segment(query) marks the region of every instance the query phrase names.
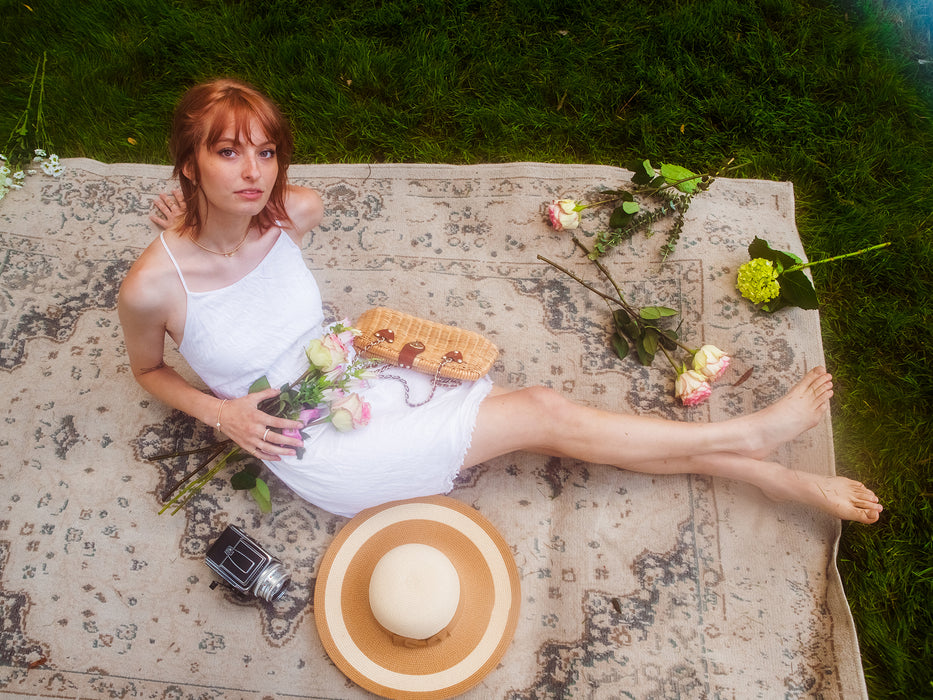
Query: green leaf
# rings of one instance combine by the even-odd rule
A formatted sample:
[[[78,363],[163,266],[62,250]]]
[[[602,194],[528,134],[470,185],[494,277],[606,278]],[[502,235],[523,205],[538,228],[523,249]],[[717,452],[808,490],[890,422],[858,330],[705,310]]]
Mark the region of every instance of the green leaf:
[[[668,307],[656,306],[649,306],[641,308],[639,313],[642,318],[646,320],[656,320],[664,317],[675,316],[679,312]]]
[[[636,348],[640,363],[645,366],[651,365],[658,348],[658,331],[652,328],[648,328],[636,344]]]
[[[796,255],[786,251],[780,251],[772,249],[766,240],[756,237],[748,248],[750,259],[761,258],[772,261],[782,269],[786,269],[802,262]]]
[[[261,479],[257,478],[255,485],[250,491],[250,493],[258,505],[262,513],[267,513],[271,511],[271,495],[267,484]]]
[[[682,192],[689,194],[696,192],[700,180],[700,176],[687,169],[677,165],[669,164],[661,164],[661,173],[667,184],[673,185]]]
[[[626,205],[630,203],[623,203],[623,204],[615,208],[610,216],[609,224],[610,228],[620,229],[625,228],[631,223],[634,215],[626,211]]]
[[[781,290],[780,299],[791,305],[810,310],[819,308],[818,298],[810,280],[801,269],[796,271],[783,273],[778,280]]]
[[[630,345],[628,342],[620,333],[617,332],[612,334],[610,341],[615,354],[619,357],[620,360],[625,358],[630,352]]]
[[[660,329],[660,342],[661,346],[670,351],[674,351],[677,349],[677,345],[675,341],[679,338],[679,334],[675,330]]]
[[[250,473],[249,469],[244,469],[231,477],[231,485],[234,490],[250,490],[256,486],[257,478],[254,474]]]
[[[621,207],[625,213],[634,215],[640,210],[640,206],[637,202],[631,201],[624,201]]]
[[[641,336],[641,331],[637,323],[630,317],[626,311],[619,309],[614,312],[613,317],[617,330],[631,340],[635,341]]]
[[[249,388],[248,393],[254,393],[262,391],[271,388],[271,386],[268,380],[264,375],[254,382]]]
[[[626,164],[627,169],[634,171],[633,172],[632,182],[637,185],[648,185],[656,175],[655,170],[648,159],[632,161]]]

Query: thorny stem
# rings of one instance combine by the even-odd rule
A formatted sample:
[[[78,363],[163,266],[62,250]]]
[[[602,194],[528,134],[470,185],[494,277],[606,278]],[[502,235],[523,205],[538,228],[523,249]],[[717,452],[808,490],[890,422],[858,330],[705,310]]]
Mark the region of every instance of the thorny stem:
[[[595,288],[567,269],[543,256],[537,254],[538,259],[548,264],[567,275],[587,289],[610,302],[625,308],[625,302],[619,300]]]
[[[161,454],[148,458],[147,461],[160,461],[166,459],[185,456],[189,456],[193,454],[204,452],[216,447],[223,447],[231,443],[233,441],[229,439],[221,442],[208,444],[200,447],[188,450]]]
[[[680,373],[680,370],[672,357],[669,352],[664,346],[663,343],[659,342],[658,345],[676,372]],[[688,349],[679,343],[677,344],[684,349]],[[675,343],[678,341],[674,340]]]
[[[595,265],[611,284],[615,289],[623,308],[631,315],[633,315],[633,309],[628,305],[620,288],[608,271],[598,260],[592,259]],[[589,259],[590,251],[576,236],[572,236],[573,243],[583,251]]]
[[[614,300],[609,297],[603,297],[616,303],[620,304],[623,308],[636,323],[640,324],[642,320],[640,315],[635,309],[625,302],[624,297],[617,283],[607,269],[596,259],[589,257],[589,251],[583,243],[573,235],[572,240],[587,256],[614,287],[619,297],[618,301]],[[674,343],[682,349],[691,354],[695,354],[696,351],[684,345],[676,339],[665,334],[664,337]],[[566,273],[585,286],[593,292],[600,293],[584,283],[575,276],[563,269],[555,265],[560,270]],[[538,257],[546,262],[550,262],[540,256]],[[667,355],[668,352],[662,347]],[[668,354],[668,359],[671,359]]]
[[[208,459],[204,460],[198,467],[186,474],[180,482],[163,497],[163,500],[168,500],[166,507],[171,504],[174,499],[170,499],[177,491],[193,477],[210,464],[213,460],[217,458],[232,441],[228,440],[217,444],[208,446],[215,448]],[[208,448],[203,449],[190,451],[187,454],[203,451]],[[179,453],[180,456],[187,453]]]

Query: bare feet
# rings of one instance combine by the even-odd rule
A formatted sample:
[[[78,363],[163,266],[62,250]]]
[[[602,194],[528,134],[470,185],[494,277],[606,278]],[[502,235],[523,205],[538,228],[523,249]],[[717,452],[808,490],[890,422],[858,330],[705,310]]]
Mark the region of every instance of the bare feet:
[[[833,394],[831,375],[822,367],[816,367],[808,372],[786,395],[770,406],[738,420],[747,422],[747,435],[750,441],[749,449],[742,451],[745,455],[761,460],[780,445],[794,439],[817,424],[829,407],[829,401]]]
[[[767,486],[762,486],[763,492],[770,498],[777,501],[794,501],[815,507],[838,518],[869,524],[877,521],[883,508],[874,493],[859,482],[840,476],[824,476],[789,469],[775,464],[776,468]]]

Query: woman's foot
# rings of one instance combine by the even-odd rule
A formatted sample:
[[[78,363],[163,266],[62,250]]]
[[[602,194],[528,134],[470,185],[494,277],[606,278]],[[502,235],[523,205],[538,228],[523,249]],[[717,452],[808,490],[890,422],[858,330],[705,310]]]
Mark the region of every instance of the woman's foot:
[[[748,448],[741,453],[761,460],[780,445],[793,439],[818,424],[829,407],[829,401],[833,394],[832,377],[823,367],[816,367],[808,372],[786,395],[768,407],[742,418],[736,420],[747,423],[743,428],[749,440]]]
[[[870,524],[877,521],[883,508],[875,494],[861,483],[841,476],[826,476],[788,469],[780,465],[774,465],[776,469],[767,486],[761,486],[763,492],[770,498],[777,501],[793,501],[812,506],[841,519]]]

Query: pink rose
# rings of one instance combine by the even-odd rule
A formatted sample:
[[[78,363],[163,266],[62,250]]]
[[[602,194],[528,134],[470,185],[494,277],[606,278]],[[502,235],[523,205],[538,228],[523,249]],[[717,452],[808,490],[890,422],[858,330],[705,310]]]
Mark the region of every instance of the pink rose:
[[[367,425],[371,417],[369,404],[361,399],[358,395],[350,393],[331,403],[331,422],[338,431],[345,432]]]
[[[334,364],[339,365],[346,363],[348,360],[350,352],[350,346],[345,343],[340,334],[330,333],[323,337],[321,341],[324,347],[330,350]],[[329,370],[323,370],[326,372]]]
[[[708,382],[704,376],[695,370],[688,370],[679,374],[675,382],[675,398],[679,398],[684,406],[694,406],[706,400],[711,394],[711,388]]]
[[[311,423],[316,420],[322,415],[323,411],[317,408],[311,408],[309,409],[304,409],[299,412],[298,420],[300,420],[306,427]]]
[[[302,436],[299,430],[297,429],[286,428],[281,430],[282,436],[290,437],[298,440],[302,440]]]
[[[572,199],[563,199],[559,200],[553,200],[547,209],[548,216],[550,224],[555,230],[560,231],[564,229],[576,229],[580,223],[580,209],[578,209],[578,202]]]
[[[710,382],[717,380],[722,376],[730,365],[731,361],[731,357],[718,348],[712,345],[704,345],[695,354],[693,360],[693,369],[705,377]]]

